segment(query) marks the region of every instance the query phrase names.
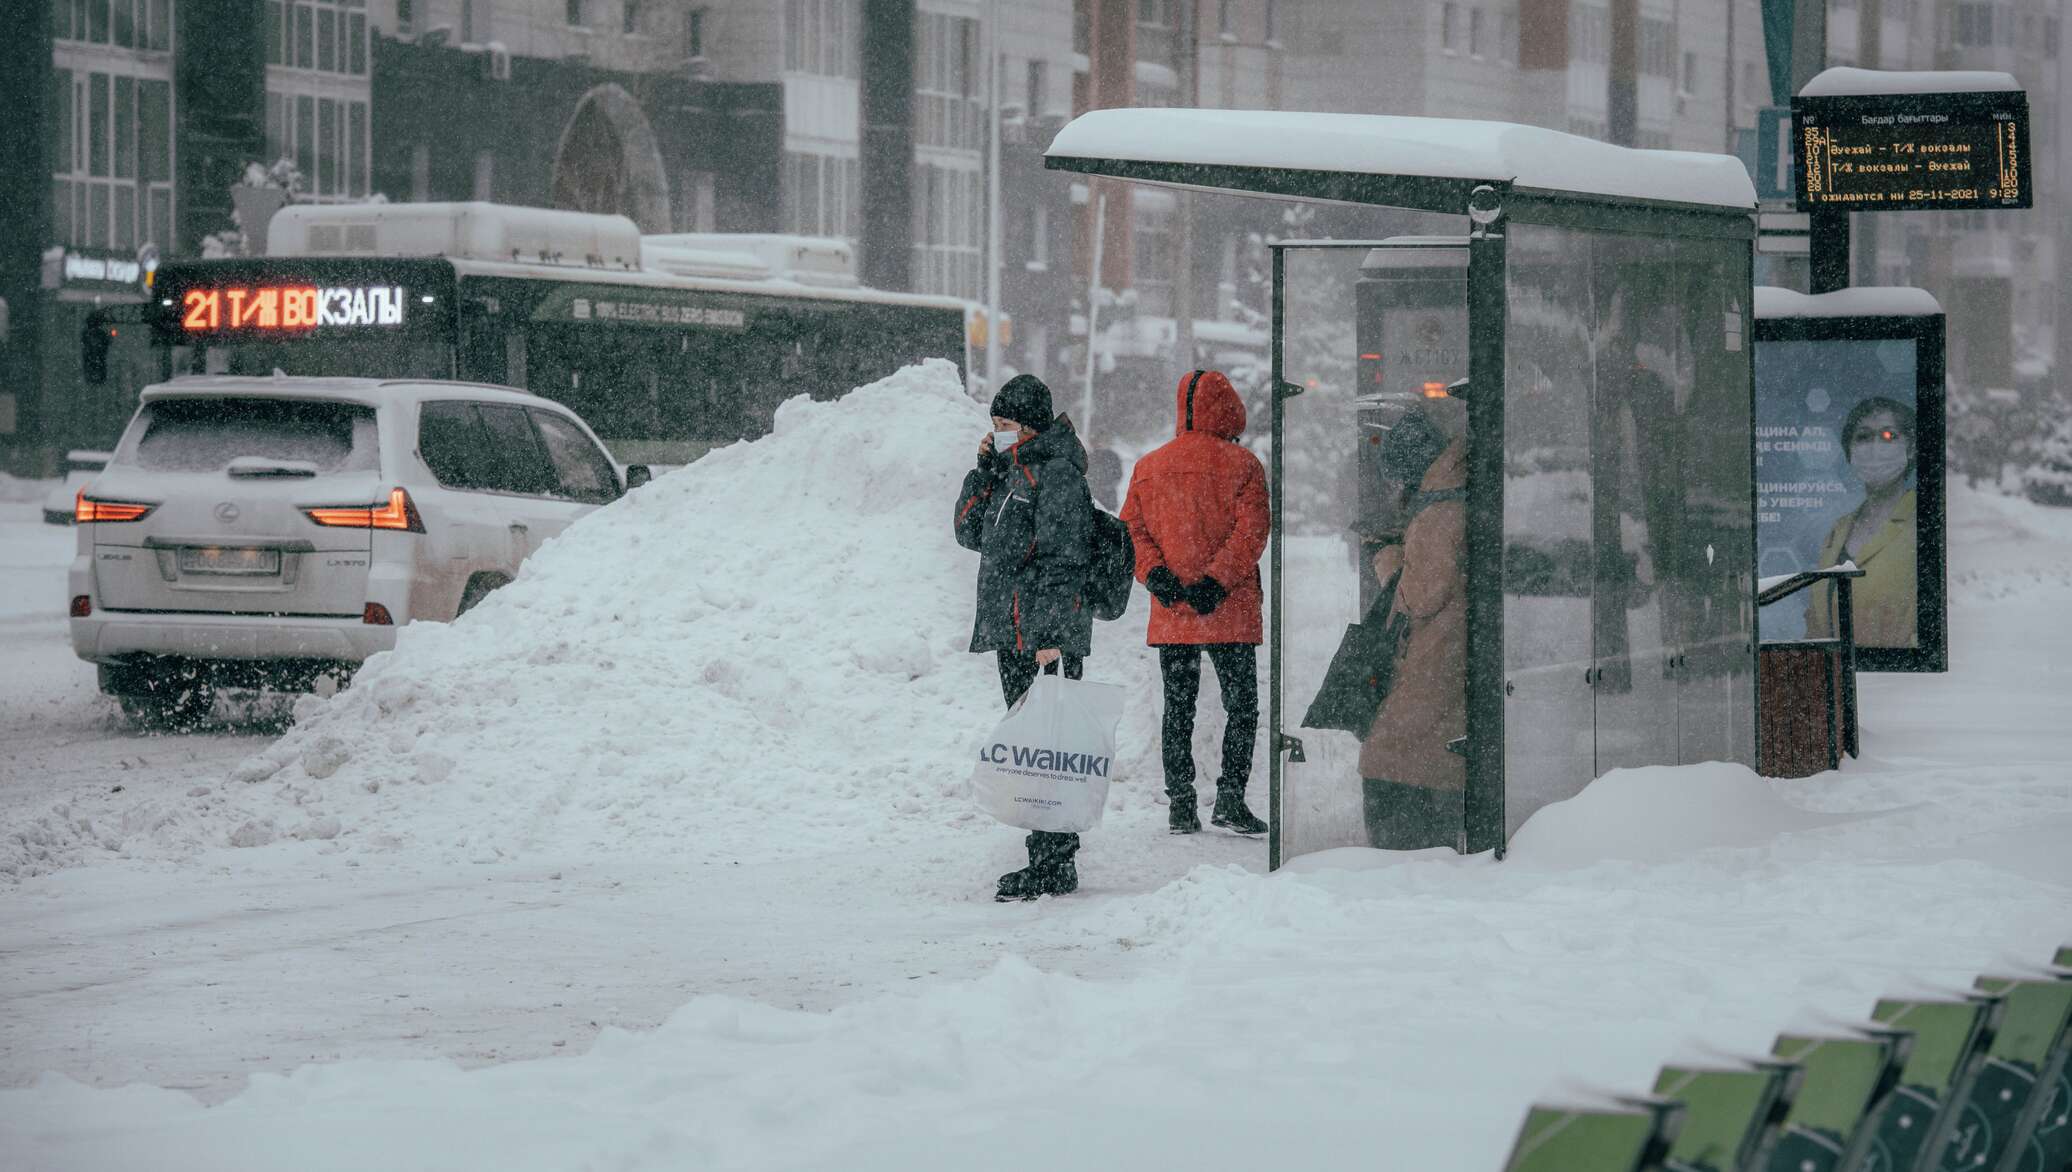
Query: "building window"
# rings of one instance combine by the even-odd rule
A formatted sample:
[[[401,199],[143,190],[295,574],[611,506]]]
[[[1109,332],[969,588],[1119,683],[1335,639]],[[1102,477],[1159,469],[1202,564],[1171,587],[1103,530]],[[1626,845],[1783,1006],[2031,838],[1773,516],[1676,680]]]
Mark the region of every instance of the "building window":
[[[122,48],[166,52],[171,44],[171,8],[169,0],[51,0],[51,28],[54,39],[113,45]]]
[[[1502,14],[1498,48],[1498,57],[1506,64],[1517,64],[1519,60],[1519,29],[1518,18],[1515,13],[1507,11]]]
[[[572,26],[583,26],[583,0],[565,0],[565,24]]]
[[[1672,25],[1666,20],[1643,17],[1641,21],[1640,69],[1642,74],[1666,78],[1675,78],[1675,51]]]
[[[1263,13],[1264,21],[1264,40],[1270,46],[1277,44],[1278,24],[1278,0],[1265,0]]]
[[[687,14],[686,29],[686,44],[687,56],[691,58],[702,58],[704,54],[704,21],[705,13],[703,9],[693,9]]]
[[[918,17],[915,80],[915,141],[919,146],[975,151],[982,147],[984,128],[984,106],[979,97],[978,21],[972,19],[925,12]]]
[[[1030,237],[1028,258],[1028,268],[1035,272],[1047,270],[1050,259],[1050,223],[1048,206],[1039,199],[1030,205],[1029,218]]]
[[[1479,7],[1472,7],[1468,14],[1468,45],[1470,56],[1480,60],[1485,53],[1484,11]]]
[[[334,201],[365,196],[368,186],[368,103],[306,94],[268,93],[266,115],[268,160],[292,160],[302,177],[304,197],[320,201]]]
[[[787,152],[784,161],[783,194],[785,231],[796,234],[845,238],[854,241],[860,237],[861,202],[860,193],[860,166],[857,159],[805,152]]]
[[[914,286],[917,291],[944,294],[975,299],[980,295],[983,222],[980,175],[976,168],[949,167],[924,163],[917,168],[914,206]]]
[[[641,4],[640,0],[623,0],[622,15],[622,33],[628,35],[637,34],[640,30],[640,22]]]
[[[367,35],[366,0],[266,0],[264,31],[268,64],[361,77],[367,73]],[[398,0],[398,33],[408,35],[414,27],[409,0]]]
[[[855,78],[860,76],[860,16],[858,0],[785,0],[785,68],[790,72],[832,77]]]
[[[1457,40],[1459,33],[1458,27],[1459,21],[1458,7],[1455,3],[1447,2],[1442,5],[1441,14],[1441,49],[1447,53],[1456,53],[1458,47]]]
[[[413,202],[425,202],[431,199],[430,166],[429,146],[420,142],[411,148],[411,198]]]
[[[1218,32],[1220,37],[1232,37],[1234,33],[1232,21],[1231,0],[1218,0]]]
[[[1955,5],[1955,35],[1954,44],[1959,47],[1987,47],[1993,44],[1994,5],[1986,2],[1960,2]]]
[[[1041,117],[1046,110],[1047,102],[1045,63],[1040,60],[1030,60],[1027,64],[1027,89],[1026,110],[1029,117]]]
[[[1137,59],[1171,67],[1178,64],[1178,23],[1174,0],[1138,0],[1138,13],[1135,50]]]
[[[460,15],[460,38],[463,43],[477,43],[475,16],[475,8],[476,0],[461,0]]]
[[[170,82],[128,75],[56,69],[52,79],[52,197],[58,238],[69,245],[132,252],[143,242],[172,247],[172,95]]]
[[[1173,216],[1170,198],[1145,198],[1147,193],[1140,191],[1132,202],[1132,275],[1140,312],[1152,316],[1166,317],[1171,312],[1174,252]]]
[[[399,36],[409,36],[414,35],[416,28],[414,0],[397,0],[397,32]],[[270,4],[275,0],[269,0]]]
[[[479,201],[493,201],[495,197],[495,157],[493,153],[485,150],[477,153],[475,157],[472,191],[472,199]]]
[[[1681,77],[1681,92],[1688,94],[1698,93],[1698,58],[1695,52],[1686,51],[1683,55],[1683,67]]]

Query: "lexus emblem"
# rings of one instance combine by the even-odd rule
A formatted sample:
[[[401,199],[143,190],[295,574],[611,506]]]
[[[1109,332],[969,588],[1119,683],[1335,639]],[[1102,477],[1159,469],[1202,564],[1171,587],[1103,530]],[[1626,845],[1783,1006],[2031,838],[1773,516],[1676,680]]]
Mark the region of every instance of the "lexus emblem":
[[[233,523],[239,519],[241,512],[237,505],[231,502],[222,502],[215,507],[214,516],[220,521],[226,523]]]

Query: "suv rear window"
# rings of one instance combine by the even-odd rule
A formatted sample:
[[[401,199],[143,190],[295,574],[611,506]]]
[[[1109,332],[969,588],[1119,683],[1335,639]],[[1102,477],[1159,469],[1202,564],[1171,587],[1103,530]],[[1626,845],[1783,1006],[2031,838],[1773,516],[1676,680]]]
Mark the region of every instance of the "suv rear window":
[[[165,400],[147,404],[128,453],[129,462],[148,469],[188,472],[216,472],[240,457],[306,461],[325,474],[378,468],[378,445],[374,409],[363,405],[335,402],[235,397]]]

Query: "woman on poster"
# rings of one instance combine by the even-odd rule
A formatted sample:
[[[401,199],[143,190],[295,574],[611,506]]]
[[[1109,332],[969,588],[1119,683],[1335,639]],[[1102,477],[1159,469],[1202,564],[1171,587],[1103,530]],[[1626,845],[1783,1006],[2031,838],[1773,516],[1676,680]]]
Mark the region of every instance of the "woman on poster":
[[[1890,398],[1870,397],[1857,404],[1846,417],[1841,434],[1844,455],[1866,492],[1862,505],[1836,522],[1824,543],[1819,566],[1836,566],[1848,560],[1866,573],[1853,587],[1853,634],[1858,647],[1911,648],[1918,646],[1916,490],[1914,486],[1916,418],[1913,409]],[[1814,589],[1807,613],[1807,634],[1814,639],[1838,636],[1832,586]]]

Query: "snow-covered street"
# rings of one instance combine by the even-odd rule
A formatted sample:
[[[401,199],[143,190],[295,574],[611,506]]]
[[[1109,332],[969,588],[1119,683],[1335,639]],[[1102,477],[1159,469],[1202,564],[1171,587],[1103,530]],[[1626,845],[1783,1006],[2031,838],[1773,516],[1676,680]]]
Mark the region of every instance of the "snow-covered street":
[[[35,504],[0,504],[0,1144],[19,1168],[611,1168],[1498,1167],[1531,1098],[1569,1077],[1640,1090],[1668,1054],[1694,1043],[1756,1051],[1804,1009],[1860,1018],[1881,990],[2045,961],[2072,925],[2072,511],[1950,489],[1951,674],[1864,679],[1864,757],[1820,778],[1771,784],[1724,765],[1619,772],[1527,823],[1508,860],[1339,850],[1266,876],[1264,843],[1221,834],[1168,837],[1157,775],[1157,686],[1140,612],[1098,628],[1088,675],[1129,687],[1117,786],[1081,857],[1081,893],[1033,904],[993,904],[992,877],[1021,863],[1020,835],[973,812],[962,791],[968,748],[1000,708],[991,663],[965,652],[973,562],[949,535],[949,505],[985,415],[942,369],[912,369],[833,404],[788,403],[772,437],[723,450],[585,519],[533,557],[520,580],[453,625],[416,624],[344,694],[301,701],[284,737],[278,710],[238,711],[196,736],[133,734],[68,647],[62,608],[72,532],[38,523]],[[1208,686],[1197,752],[1208,755],[1222,723]]]

